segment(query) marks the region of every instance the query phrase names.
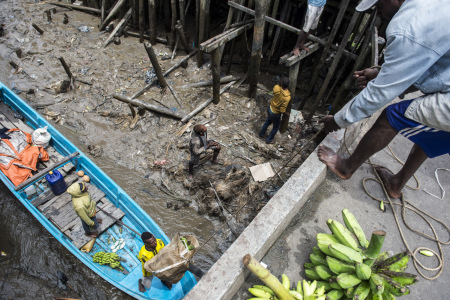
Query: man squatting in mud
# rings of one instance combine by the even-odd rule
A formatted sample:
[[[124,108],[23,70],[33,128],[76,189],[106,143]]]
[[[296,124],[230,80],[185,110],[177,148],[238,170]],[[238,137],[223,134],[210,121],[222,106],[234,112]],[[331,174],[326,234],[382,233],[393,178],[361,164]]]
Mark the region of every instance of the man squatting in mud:
[[[203,125],[195,125],[193,129],[194,133],[193,132],[193,137],[190,141],[189,148],[191,156],[189,163],[189,167],[188,172],[189,179],[192,179],[194,165],[199,163],[200,158],[201,154],[205,154],[207,149],[213,149],[214,151],[212,159],[212,163],[217,164],[220,162],[217,159],[220,152],[221,148],[220,144],[214,141],[207,139],[207,127]]]
[[[404,92],[410,92],[411,85],[426,95],[412,100],[403,101],[387,106],[368,133],[364,136],[352,155],[348,158],[342,158],[325,146],[319,146],[317,157],[342,179],[348,179],[372,155],[387,146],[394,137],[399,133],[411,140],[414,144],[402,169],[396,174],[392,174],[385,168],[379,167],[375,168],[383,181],[389,195],[394,198],[399,197],[405,184],[428,157],[436,157],[450,152],[450,0],[363,0],[357,7],[357,11],[364,11],[376,4],[377,14],[385,21],[390,21],[386,31],[387,47],[385,53],[385,61],[379,72],[373,69],[367,69],[354,73],[360,86],[365,88],[361,93],[348,103],[335,115],[326,116],[320,120],[327,132],[345,128],[371,115]]]

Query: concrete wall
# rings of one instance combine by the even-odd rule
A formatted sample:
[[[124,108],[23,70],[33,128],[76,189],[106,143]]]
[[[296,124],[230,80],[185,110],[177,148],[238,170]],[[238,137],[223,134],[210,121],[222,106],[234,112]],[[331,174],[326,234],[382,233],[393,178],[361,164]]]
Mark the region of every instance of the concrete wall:
[[[209,299],[231,299],[250,272],[243,267],[242,259],[247,253],[260,261],[309,198],[314,191],[322,182],[326,175],[326,166],[317,159],[316,149],[259,213],[239,237],[203,277],[184,299],[188,300]],[[351,145],[361,131],[366,131],[377,118],[374,116],[350,127],[346,134],[346,144]],[[330,134],[323,140],[323,144],[340,153],[345,151],[343,145],[344,129]]]

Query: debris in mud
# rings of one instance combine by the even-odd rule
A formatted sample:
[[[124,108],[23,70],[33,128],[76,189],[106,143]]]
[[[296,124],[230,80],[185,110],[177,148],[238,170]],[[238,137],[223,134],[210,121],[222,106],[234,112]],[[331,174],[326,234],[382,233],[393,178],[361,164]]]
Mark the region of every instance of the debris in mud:
[[[68,80],[62,80],[57,82],[56,82],[47,87],[44,88],[45,91],[51,94],[57,94],[64,93],[68,92],[68,91],[70,87],[70,81]]]
[[[78,29],[78,31],[86,33],[90,31],[90,27],[83,25],[81,26],[80,26],[76,29]]]
[[[98,145],[88,145],[87,147],[89,154],[90,154],[94,157],[98,157],[102,155],[104,151],[102,147]]]

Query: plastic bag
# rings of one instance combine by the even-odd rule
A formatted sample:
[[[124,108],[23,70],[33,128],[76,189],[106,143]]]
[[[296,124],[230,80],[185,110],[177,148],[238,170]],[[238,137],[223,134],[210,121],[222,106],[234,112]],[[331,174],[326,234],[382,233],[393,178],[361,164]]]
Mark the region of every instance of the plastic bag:
[[[48,146],[51,139],[51,137],[50,133],[47,132],[47,126],[44,126],[46,127],[36,129],[32,134],[32,141],[34,145],[44,147],[42,148],[46,148]]]

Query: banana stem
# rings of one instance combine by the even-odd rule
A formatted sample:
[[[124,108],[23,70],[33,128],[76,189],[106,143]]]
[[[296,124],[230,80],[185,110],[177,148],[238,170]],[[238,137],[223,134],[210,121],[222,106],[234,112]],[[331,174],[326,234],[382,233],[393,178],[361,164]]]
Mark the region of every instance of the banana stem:
[[[245,266],[271,289],[273,290],[277,297],[281,300],[295,300],[295,298],[291,295],[289,293],[284,287],[280,281],[273,275],[256,260],[249,254],[244,256],[243,261],[244,266]]]
[[[381,230],[377,230],[372,233],[372,236],[368,247],[364,253],[369,259],[376,259],[380,253],[385,238],[386,232]]]

